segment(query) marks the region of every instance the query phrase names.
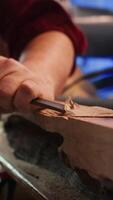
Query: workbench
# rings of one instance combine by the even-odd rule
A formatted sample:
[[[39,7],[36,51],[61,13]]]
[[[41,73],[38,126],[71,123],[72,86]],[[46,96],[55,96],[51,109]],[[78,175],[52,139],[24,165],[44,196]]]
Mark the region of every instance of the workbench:
[[[44,200],[46,199],[51,200],[93,200],[93,199],[97,200],[112,199],[111,194],[104,190],[103,194],[103,188],[97,183],[91,179],[88,180],[89,184],[87,185],[83,184],[83,183],[76,172],[80,172],[72,169],[68,165],[68,160],[66,166],[62,160],[64,159],[66,164],[65,153],[60,159],[58,152],[58,147],[62,142],[62,138],[57,134],[53,134],[44,131],[44,130],[19,116],[11,116],[5,124],[5,130],[2,128],[3,124],[1,121],[0,138],[0,160],[2,159],[3,163],[5,163],[5,170],[10,174],[13,179],[19,183],[28,193],[33,195],[33,198],[39,200],[39,199]],[[83,176],[87,174],[82,172]],[[22,176],[20,179],[16,178]],[[23,181],[22,179],[27,179]]]

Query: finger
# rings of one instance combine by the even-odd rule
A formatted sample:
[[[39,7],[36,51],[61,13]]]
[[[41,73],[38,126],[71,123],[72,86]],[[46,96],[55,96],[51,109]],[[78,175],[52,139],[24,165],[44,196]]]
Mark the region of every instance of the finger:
[[[13,100],[14,97],[17,90],[23,81],[25,81],[25,77],[27,79],[29,79],[30,75],[30,74],[26,72],[26,76],[24,72],[23,74],[23,70],[21,70],[19,71],[14,73],[10,75],[4,76],[6,77],[0,80],[0,106],[4,109],[8,111],[6,112],[10,112],[14,111]]]
[[[20,63],[13,59],[3,58],[5,57],[0,57],[0,79],[5,77],[5,76],[15,72],[20,69],[23,68],[24,68],[24,66],[20,64]]]
[[[9,59],[3,56],[0,56],[0,62],[5,61],[7,59]]]
[[[19,112],[26,113],[31,111],[32,107],[30,104],[31,100],[35,98],[40,97],[41,95],[40,89],[36,83],[31,80],[26,80],[28,81],[24,81],[19,88],[16,93],[14,100],[14,105],[15,107]]]

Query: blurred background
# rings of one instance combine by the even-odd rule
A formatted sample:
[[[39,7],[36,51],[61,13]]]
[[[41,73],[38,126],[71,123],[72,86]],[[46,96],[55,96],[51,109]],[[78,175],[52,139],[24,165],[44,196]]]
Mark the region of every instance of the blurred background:
[[[94,92],[96,97],[103,99],[112,99],[113,97],[113,1],[111,0],[66,0],[62,0],[61,3],[63,4],[70,14],[74,22],[74,23],[78,24],[85,34],[88,42],[88,48],[84,56],[78,56],[76,62],[82,75],[89,75],[86,80],[95,88]]]

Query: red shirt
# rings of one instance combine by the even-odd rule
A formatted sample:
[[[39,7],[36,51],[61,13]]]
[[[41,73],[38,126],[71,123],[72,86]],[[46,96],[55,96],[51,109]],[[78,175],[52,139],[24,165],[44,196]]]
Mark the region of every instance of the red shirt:
[[[9,47],[10,55],[11,57],[18,58],[22,50],[29,41],[34,37],[44,32],[48,31],[55,30],[63,32],[69,36],[72,41],[77,53],[78,54],[82,53],[85,48],[86,44],[84,37],[81,31],[74,25],[66,12],[62,9],[60,5],[52,0],[0,0],[0,33],[2,36],[7,42]]]

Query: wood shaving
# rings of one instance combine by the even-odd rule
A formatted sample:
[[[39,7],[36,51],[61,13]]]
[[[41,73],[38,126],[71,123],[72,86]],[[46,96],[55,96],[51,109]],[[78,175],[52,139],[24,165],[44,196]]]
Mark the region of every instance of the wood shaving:
[[[64,108],[64,109],[66,112],[71,110],[75,109],[76,104],[75,104],[71,98],[72,97],[68,97],[68,98],[65,103]],[[77,106],[78,108],[78,103]]]

